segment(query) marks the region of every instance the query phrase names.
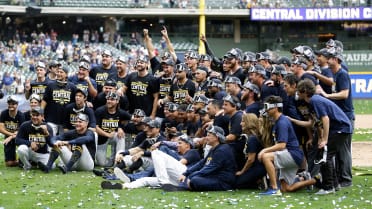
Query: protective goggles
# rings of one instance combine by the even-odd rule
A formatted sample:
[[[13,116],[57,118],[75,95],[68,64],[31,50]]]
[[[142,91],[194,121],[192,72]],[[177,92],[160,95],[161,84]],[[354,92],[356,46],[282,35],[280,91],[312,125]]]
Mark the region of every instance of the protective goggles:
[[[274,104],[267,103],[262,104],[264,105],[264,110],[267,111],[273,108],[279,107],[283,107],[283,103],[272,103]]]

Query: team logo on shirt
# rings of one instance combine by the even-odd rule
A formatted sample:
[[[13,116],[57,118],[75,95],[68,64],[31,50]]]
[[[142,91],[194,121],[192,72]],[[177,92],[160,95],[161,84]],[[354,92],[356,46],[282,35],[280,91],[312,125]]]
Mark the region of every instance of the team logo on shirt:
[[[70,91],[67,91],[63,89],[59,89],[61,90],[53,90],[53,101],[55,101],[57,103],[62,105],[70,103],[70,99],[71,93]]]
[[[208,157],[206,161],[205,165],[209,165],[212,160],[212,157]]]
[[[186,98],[188,94],[188,90],[186,89],[180,89],[173,92],[174,97],[173,99],[175,103],[179,104],[186,103]]]
[[[42,97],[43,96],[45,92],[46,86],[42,85],[35,85],[37,86],[32,86],[32,94],[37,94]]]
[[[4,123],[6,130],[10,132],[14,132],[17,131],[19,126],[18,127],[18,122],[10,121],[5,121]]]
[[[131,84],[131,88],[132,94],[138,96],[142,96],[147,95],[147,89],[148,85],[147,83],[139,82],[132,82]]]
[[[96,77],[95,79],[97,84],[103,86],[104,83],[107,79],[109,75],[108,73],[98,73],[97,72]]]
[[[109,118],[111,119],[102,119],[101,128],[104,131],[110,133],[116,131],[119,126],[119,119],[115,119]]]
[[[160,86],[159,93],[161,98],[163,98],[167,96],[168,96],[168,93],[169,95],[171,85],[169,84],[160,84]]]
[[[29,141],[34,142],[41,144],[45,144],[46,143],[46,139],[44,135],[39,133],[35,134],[30,134],[29,137]]]
[[[88,92],[88,85],[78,84],[76,85],[77,89],[80,89],[84,91]]]

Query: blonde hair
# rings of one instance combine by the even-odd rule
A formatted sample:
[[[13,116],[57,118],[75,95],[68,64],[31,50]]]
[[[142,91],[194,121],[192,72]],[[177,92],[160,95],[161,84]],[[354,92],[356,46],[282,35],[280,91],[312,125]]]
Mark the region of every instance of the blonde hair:
[[[262,137],[260,137],[262,145],[264,148],[272,146],[274,143],[273,144],[272,130],[273,124],[271,120],[267,117],[263,116],[265,117],[261,117],[259,118],[260,136]]]
[[[259,128],[258,130],[259,125],[259,121],[256,115],[252,113],[246,113],[248,114],[243,114],[242,119],[243,123],[244,121],[244,125],[242,128],[243,133],[249,135],[254,135],[259,136]]]

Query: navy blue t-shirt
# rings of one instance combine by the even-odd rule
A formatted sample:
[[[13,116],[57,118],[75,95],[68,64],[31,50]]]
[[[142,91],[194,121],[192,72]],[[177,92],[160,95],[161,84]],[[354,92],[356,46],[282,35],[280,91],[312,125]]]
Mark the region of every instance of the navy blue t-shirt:
[[[334,103],[330,100],[318,95],[313,95],[310,100],[310,104],[313,108],[317,117],[319,120],[324,116],[328,116],[329,120],[329,135],[335,134],[338,133],[348,133],[348,134],[352,133],[352,126],[350,120],[344,112]]]
[[[300,151],[299,143],[292,125],[288,118],[282,114],[281,115],[275,123],[273,128],[272,131],[274,137],[274,141],[277,143],[282,143],[282,142],[286,143],[286,148],[298,166],[300,166],[303,160],[304,155],[302,151],[301,149]]]
[[[323,90],[328,94],[332,93],[332,86],[326,84],[319,80],[319,83]],[[321,68],[321,75],[322,75],[329,78],[333,78],[333,75],[331,71],[328,67],[324,68]]]
[[[242,128],[240,124],[242,119],[243,112],[242,111],[238,111],[232,116],[231,117],[229,123],[229,134],[232,134],[238,137],[240,136],[242,132]],[[225,135],[227,135],[226,132]]]
[[[261,105],[260,102],[257,101],[253,103],[247,106],[246,105],[245,112],[248,113],[252,113],[257,115],[255,116],[259,117],[260,114],[259,111],[261,109]]]
[[[256,153],[256,157],[254,162],[253,165],[260,164],[260,163],[257,158],[258,157],[258,153],[263,149],[263,147],[256,135],[250,135],[246,141],[245,147],[244,149],[244,153],[247,154],[252,153]]]
[[[346,99],[336,100],[331,100],[335,103],[341,108],[348,117],[351,120],[355,120],[354,109],[352,100],[352,96],[351,91],[352,93],[351,85],[351,81],[349,75],[344,69],[340,69],[339,71],[334,74],[334,81],[335,85],[332,86],[332,93],[339,92],[343,90],[349,90],[348,96]]]

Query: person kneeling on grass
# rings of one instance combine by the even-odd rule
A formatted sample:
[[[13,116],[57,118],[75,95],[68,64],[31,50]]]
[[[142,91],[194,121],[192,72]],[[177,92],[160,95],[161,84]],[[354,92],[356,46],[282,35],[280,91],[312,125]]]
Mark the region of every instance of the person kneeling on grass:
[[[234,155],[232,150],[228,144],[224,144],[225,139],[224,132],[222,128],[217,126],[210,126],[206,129],[207,133],[206,140],[207,144],[211,146],[211,149],[206,157],[191,167],[187,169],[179,179],[181,183],[181,185],[190,190],[195,191],[211,191],[232,190],[234,186],[235,182],[235,173],[237,168]]]
[[[95,136],[92,130],[88,129],[89,117],[85,114],[79,113],[76,120],[75,129],[54,137],[52,139],[53,147],[50,153],[49,159],[46,165],[42,162],[38,162],[38,166],[46,173],[50,171],[55,160],[60,156],[62,161],[65,165],[59,167],[60,170],[65,174],[70,171],[75,170],[92,171],[94,167],[94,158],[96,151]]]
[[[258,158],[264,165],[270,180],[271,187],[265,192],[259,194],[264,195],[281,195],[281,192],[277,183],[277,176],[276,169],[279,169],[280,173],[279,179],[281,184],[280,187],[283,192],[294,191],[299,188],[295,186],[296,173],[302,162],[304,155],[302,151],[300,150],[298,141],[291,123],[287,117],[282,114],[283,103],[281,98],[277,96],[270,96],[265,99],[264,110],[270,118],[274,120],[274,125],[272,129],[272,133],[274,137],[275,144],[273,146],[262,149],[258,154]]]

